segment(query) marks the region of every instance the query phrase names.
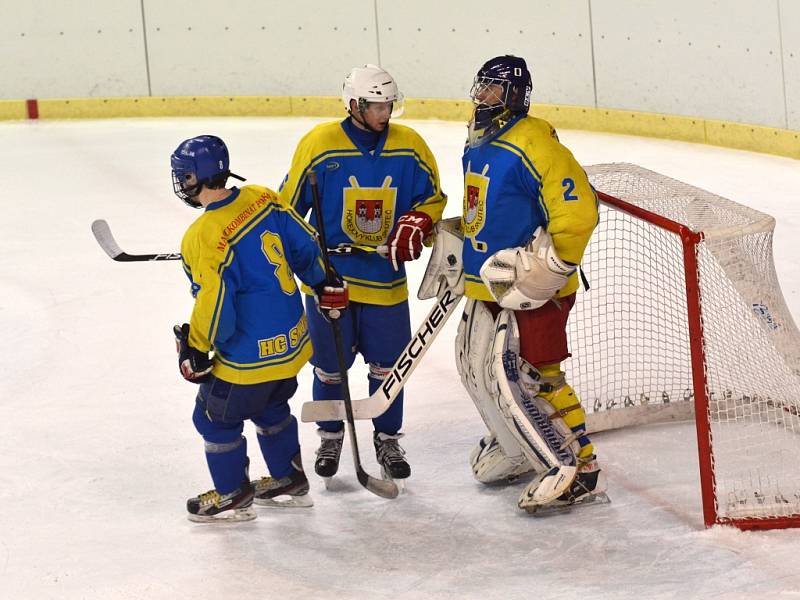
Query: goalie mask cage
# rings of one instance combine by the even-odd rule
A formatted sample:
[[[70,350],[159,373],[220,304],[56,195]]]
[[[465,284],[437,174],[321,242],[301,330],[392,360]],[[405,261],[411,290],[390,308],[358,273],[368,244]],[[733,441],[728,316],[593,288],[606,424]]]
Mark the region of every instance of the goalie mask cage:
[[[568,326],[572,355],[566,364],[567,376],[583,401],[590,431],[663,421],[693,419],[696,423],[703,515],[706,526],[723,523],[746,529],[800,527],[800,336],[783,298],[774,267],[772,252],[773,217],[632,164],[588,166],[587,172],[600,197],[600,221],[581,263],[592,286],[588,292],[579,294]]]

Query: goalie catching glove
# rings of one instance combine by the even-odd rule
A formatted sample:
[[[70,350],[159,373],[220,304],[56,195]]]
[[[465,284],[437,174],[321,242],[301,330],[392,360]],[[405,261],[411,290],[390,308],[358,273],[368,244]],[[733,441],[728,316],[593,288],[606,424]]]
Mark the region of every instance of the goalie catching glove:
[[[433,219],[428,215],[420,211],[409,211],[399,218],[387,242],[388,256],[395,271],[399,270],[400,263],[418,259],[422,255],[423,240],[431,234],[433,227]]]
[[[538,227],[529,243],[524,247],[518,247],[501,250],[489,257],[483,264],[480,270],[480,276],[494,298],[501,307],[514,310],[532,310],[540,307],[552,298],[567,283],[568,277],[575,272],[577,266],[561,260],[553,246],[552,237],[543,227]]]
[[[341,315],[341,311],[347,308],[349,304],[349,294],[346,281],[343,281],[340,277],[336,276],[335,278],[324,281],[314,287],[314,295],[318,311],[328,320],[338,319]]]
[[[182,326],[177,324],[173,327],[176,343],[176,348],[179,355],[178,362],[179,370],[182,376],[188,381],[199,384],[207,381],[213,368],[213,364],[207,352],[203,352],[189,345],[189,335],[190,327],[188,323],[184,323]]]

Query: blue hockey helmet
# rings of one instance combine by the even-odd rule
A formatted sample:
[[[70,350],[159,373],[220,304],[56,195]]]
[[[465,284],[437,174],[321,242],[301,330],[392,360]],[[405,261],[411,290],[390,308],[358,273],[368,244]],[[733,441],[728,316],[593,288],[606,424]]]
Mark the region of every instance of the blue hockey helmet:
[[[503,123],[516,114],[528,114],[532,90],[532,78],[524,59],[511,55],[504,55],[490,59],[479,70],[474,79],[470,94],[475,106],[473,121],[470,126],[471,132],[481,132],[480,138],[484,139],[501,128]]]
[[[201,208],[201,204],[196,198],[204,185],[209,188],[223,188],[229,176],[244,181],[241,177],[231,173],[229,169],[229,155],[228,150],[223,140],[218,137],[210,135],[201,135],[181,142],[171,156],[173,187],[175,194],[188,205],[194,208]]]

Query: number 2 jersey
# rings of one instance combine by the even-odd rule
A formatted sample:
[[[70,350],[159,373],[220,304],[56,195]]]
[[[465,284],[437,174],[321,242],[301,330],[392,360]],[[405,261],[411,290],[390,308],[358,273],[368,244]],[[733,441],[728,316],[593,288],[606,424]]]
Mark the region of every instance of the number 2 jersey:
[[[306,319],[294,274],[312,286],[325,279],[315,232],[295,211],[279,202],[276,194],[267,188],[252,185],[233,189],[229,198],[208,205],[203,213],[186,231],[181,246],[183,267],[190,280],[195,303],[190,322],[190,345],[202,351],[215,350],[213,375],[230,383],[251,384],[293,377],[313,354]]]
[[[598,220],[597,198],[585,172],[569,150],[560,143],[553,127],[547,121],[523,115],[515,117],[492,138],[474,148],[466,147],[462,160],[464,172],[463,223],[465,237],[463,255],[465,275],[465,292],[468,297],[486,301],[495,300],[480,278],[480,268],[488,257],[501,249],[525,246],[538,226],[544,226],[552,237],[559,258],[578,265]],[[575,272],[556,296],[563,297],[575,292],[578,286],[578,276]]]
[[[399,217],[410,210],[426,212],[435,223],[440,220],[447,198],[441,191],[436,162],[427,145],[415,131],[405,126],[392,123],[382,132],[373,152],[359,146],[346,131],[353,126],[347,118],[341,122],[336,121],[321,124],[312,129],[298,144],[290,169],[281,187],[281,199],[296,209],[299,214],[306,215],[312,206],[308,172],[316,171],[328,247],[334,247],[340,244],[356,244],[376,247],[385,243]],[[374,253],[331,257],[335,270],[348,282],[349,296],[352,301],[391,306],[407,299],[408,293],[404,266],[394,272],[390,262]],[[320,216],[312,213],[309,221],[316,227]]]

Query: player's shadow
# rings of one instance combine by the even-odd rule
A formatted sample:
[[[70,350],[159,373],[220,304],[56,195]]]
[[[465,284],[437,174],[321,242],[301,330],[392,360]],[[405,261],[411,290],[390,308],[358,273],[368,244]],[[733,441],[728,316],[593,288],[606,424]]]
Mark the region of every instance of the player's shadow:
[[[361,485],[357,481],[352,481],[347,477],[334,476],[328,481],[327,485],[320,480],[319,483],[312,491],[323,494],[333,494],[352,493],[362,489]]]

